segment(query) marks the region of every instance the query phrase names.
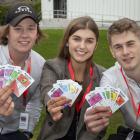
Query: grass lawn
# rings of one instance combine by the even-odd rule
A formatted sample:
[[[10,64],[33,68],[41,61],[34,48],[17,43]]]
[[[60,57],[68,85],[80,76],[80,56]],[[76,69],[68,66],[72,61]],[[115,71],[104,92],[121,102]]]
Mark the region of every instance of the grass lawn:
[[[48,34],[46,35],[49,37],[42,39],[40,43],[33,49],[42,55],[45,59],[53,58],[57,56],[59,49],[59,44],[64,33],[62,29],[50,29],[48,30],[43,30],[44,34]],[[94,55],[94,59],[93,57],[94,62],[98,63],[98,64],[102,65],[107,68],[113,65],[114,64],[114,60],[111,55],[109,51],[109,50],[106,37],[106,30],[101,30],[100,33],[100,37],[99,41],[98,46]],[[107,138],[109,134],[115,132],[118,125],[120,125],[122,122],[122,118],[120,113],[118,112],[116,112],[112,117],[110,125],[107,131],[106,138]],[[36,140],[38,133],[41,127],[42,122],[45,115],[45,111],[43,111],[39,122],[36,127],[34,133],[34,138],[33,136],[32,140]]]

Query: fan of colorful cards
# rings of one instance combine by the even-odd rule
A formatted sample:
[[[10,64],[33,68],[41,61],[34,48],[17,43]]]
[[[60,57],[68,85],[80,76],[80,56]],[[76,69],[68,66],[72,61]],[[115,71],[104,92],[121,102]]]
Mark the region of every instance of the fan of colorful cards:
[[[70,79],[66,79],[68,80],[57,80],[57,81],[54,85],[53,83],[53,87],[48,93],[49,97],[51,98],[63,96],[67,97],[67,98],[72,100],[71,105],[72,105],[78,96],[82,89],[82,86],[80,85],[76,82]]]
[[[26,72],[20,68],[20,67],[7,64],[5,65],[1,65],[0,68],[0,88],[7,86],[5,85],[10,85],[10,83],[14,91],[13,92],[17,97],[21,96],[24,91],[28,89],[27,88],[34,82],[34,79]]]
[[[96,107],[99,106],[109,106],[111,109],[113,114],[116,111],[129,100],[127,96],[119,89],[116,89],[108,85],[104,87],[96,87],[95,90],[91,91],[90,93],[86,95],[86,99],[90,106]]]

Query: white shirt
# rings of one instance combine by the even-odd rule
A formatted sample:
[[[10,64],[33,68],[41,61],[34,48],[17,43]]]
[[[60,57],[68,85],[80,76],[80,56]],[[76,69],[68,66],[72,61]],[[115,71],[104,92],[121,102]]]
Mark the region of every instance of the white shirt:
[[[116,88],[119,88],[128,96],[129,100],[126,104],[123,105],[120,109],[124,118],[125,124],[128,127],[132,129],[133,129],[134,124],[136,120],[136,115],[133,108],[132,101],[130,97],[130,93],[128,89],[127,85],[124,79],[120,70],[121,67],[120,66],[117,61],[115,64],[115,65],[104,72],[103,71],[103,76],[100,82],[100,86],[103,86],[108,85],[112,86]],[[140,102],[140,88],[134,80],[126,76],[125,72],[123,70],[123,72],[125,76],[130,89],[136,105],[137,109]],[[140,131],[140,118],[139,116],[136,127],[136,131]]]
[[[18,130],[19,126],[20,113],[26,111],[28,114],[29,112],[29,126],[27,130],[25,131],[33,132],[35,125],[39,119],[42,105],[40,101],[40,92],[39,85],[42,69],[45,62],[45,59],[35,51],[31,50],[29,58],[30,56],[31,60],[31,71],[30,75],[32,76],[35,81],[31,86],[29,89],[29,91],[27,97],[27,102],[26,109],[23,105],[23,96],[21,96],[18,98],[17,98],[13,95],[12,97],[14,101],[15,104],[14,111],[12,114],[12,115],[5,117],[1,115],[0,116],[0,132],[1,134],[5,134],[16,131]],[[10,56],[9,53],[8,46],[5,46],[1,45],[0,48],[0,65],[9,64],[11,64]],[[27,66],[25,66],[24,69],[25,71],[27,68]]]

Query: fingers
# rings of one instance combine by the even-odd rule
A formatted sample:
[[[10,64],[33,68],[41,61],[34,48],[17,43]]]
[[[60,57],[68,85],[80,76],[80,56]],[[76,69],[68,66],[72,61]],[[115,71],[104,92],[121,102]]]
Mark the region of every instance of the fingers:
[[[14,109],[14,102],[11,102],[7,108],[6,113],[5,111],[3,115],[8,116],[11,114],[12,114],[12,113]]]
[[[93,132],[94,134],[98,133],[103,130],[103,129],[109,125],[109,118],[100,118],[100,119],[93,122],[93,121],[88,124],[87,126],[87,130]]]
[[[12,114],[12,113],[14,109],[14,102],[13,102],[11,97],[9,97],[4,104],[0,106],[0,115],[8,116],[8,115]]]
[[[94,108],[92,107],[88,109],[87,109],[85,113],[84,119],[87,129],[87,130],[91,131],[91,132],[96,134],[97,133],[101,131],[106,127],[107,127],[109,123],[109,119],[111,115],[111,109],[108,107],[98,107]]]
[[[56,112],[56,113],[51,115],[53,120],[56,121],[60,120],[62,118],[63,114],[62,112]]]
[[[106,107],[101,106],[97,107],[94,107],[96,108],[91,107],[87,109],[86,114],[89,115],[96,114],[98,112],[110,112],[111,114],[111,110],[110,107]]]
[[[7,86],[3,88],[0,88],[0,115],[8,116],[9,115],[13,112],[14,108],[14,104],[10,95],[12,94],[12,90],[10,86]]]
[[[53,120],[56,121],[60,120],[62,117],[63,116],[62,109],[64,109],[65,106],[63,105],[68,104],[72,101],[63,96],[59,97],[56,97],[52,99],[49,100],[47,104],[47,109],[50,114],[51,115]]]
[[[0,88],[0,106],[3,105],[12,93],[12,88],[11,90],[10,86],[7,86],[3,88]]]

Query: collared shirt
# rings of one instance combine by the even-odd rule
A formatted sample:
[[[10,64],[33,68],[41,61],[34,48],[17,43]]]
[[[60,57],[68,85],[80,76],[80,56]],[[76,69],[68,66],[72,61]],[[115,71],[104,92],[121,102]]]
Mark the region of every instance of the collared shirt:
[[[15,104],[15,106],[13,114],[9,116],[5,117],[1,115],[0,116],[0,128],[2,128],[1,133],[2,134],[4,134],[16,131],[18,130],[19,126],[20,113],[22,112],[26,112],[29,113],[29,126],[27,130],[24,131],[27,131],[32,132],[34,128],[36,123],[38,120],[40,116],[41,107],[42,107],[40,100],[40,94],[39,85],[42,69],[45,62],[45,59],[37,53],[35,51],[31,50],[30,54],[26,61],[28,61],[28,58],[31,58],[31,71],[30,75],[32,76],[35,81],[31,86],[29,89],[29,92],[27,96],[27,102],[26,109],[23,105],[23,96],[20,96],[18,99],[13,93],[12,96],[13,100]],[[1,45],[0,48],[0,65],[8,64],[12,64],[11,61],[9,53],[8,46],[5,46]],[[27,66],[25,64],[24,70],[28,69],[27,68]]]
[[[115,65],[104,72],[103,71],[103,76],[100,82],[100,86],[104,86],[108,84],[116,88],[119,88],[128,96],[129,100],[126,104],[123,105],[120,109],[124,118],[124,119],[126,126],[132,129],[133,129],[136,119],[136,115],[130,98],[130,94],[128,88],[124,79],[120,70],[120,66],[117,61],[115,64]],[[127,76],[124,71],[123,71],[127,81],[133,97],[137,108],[138,110],[138,106],[140,102],[140,89],[136,82],[132,79]],[[140,117],[139,117],[137,122],[136,129],[138,131],[140,131]]]

